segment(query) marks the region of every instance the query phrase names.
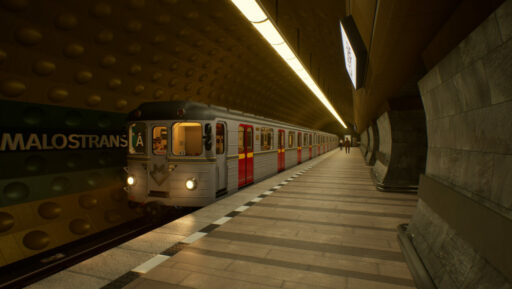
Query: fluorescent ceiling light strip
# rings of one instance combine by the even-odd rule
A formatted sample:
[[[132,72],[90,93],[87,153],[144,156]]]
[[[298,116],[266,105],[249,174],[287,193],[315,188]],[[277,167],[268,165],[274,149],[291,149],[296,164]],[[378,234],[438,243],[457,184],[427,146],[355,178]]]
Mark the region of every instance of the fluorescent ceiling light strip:
[[[271,45],[272,46],[280,56],[288,62],[289,59],[296,59],[295,55],[292,50],[288,47],[285,42],[281,42],[283,43]]]
[[[255,1],[241,0],[231,0],[232,2],[242,13],[250,22],[260,22],[265,20],[268,18],[266,14],[261,8]]]
[[[253,25],[258,31],[271,45],[274,49],[307,86],[312,92],[340,123],[344,128],[348,128],[343,121],[316,83],[305,69],[300,61],[293,52],[274,25],[270,20],[257,1],[253,0],[231,0],[232,2]]]
[[[269,19],[265,20],[266,21],[256,23],[252,23],[253,25],[268,42],[272,45],[281,44],[285,42],[281,35],[274,26]]]
[[[302,65],[298,59],[294,57],[294,58],[289,59],[285,59],[286,63],[290,66],[297,75],[302,78],[300,75],[301,72],[304,71],[305,71]]]

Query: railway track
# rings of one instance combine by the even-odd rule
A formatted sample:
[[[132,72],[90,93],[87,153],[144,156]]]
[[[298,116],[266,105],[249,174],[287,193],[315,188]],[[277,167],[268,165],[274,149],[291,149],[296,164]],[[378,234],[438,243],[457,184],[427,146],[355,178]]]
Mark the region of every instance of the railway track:
[[[151,221],[143,217],[136,219],[70,243],[0,268],[0,288],[22,288],[56,273],[121,244],[170,222],[192,212],[198,208],[183,208],[181,209],[172,209],[160,219]]]

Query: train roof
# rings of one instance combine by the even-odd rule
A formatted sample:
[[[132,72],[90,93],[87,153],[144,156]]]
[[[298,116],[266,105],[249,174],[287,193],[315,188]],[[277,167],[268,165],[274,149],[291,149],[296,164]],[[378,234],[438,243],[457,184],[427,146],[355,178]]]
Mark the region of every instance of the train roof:
[[[239,111],[213,105],[208,105],[192,101],[169,101],[165,102],[151,102],[143,103],[136,109],[130,112],[128,116],[129,121],[163,120],[213,120],[217,118],[220,118],[236,120],[245,120],[262,121],[289,127],[299,128],[304,130],[319,131],[314,129],[302,127],[271,119],[257,116]]]

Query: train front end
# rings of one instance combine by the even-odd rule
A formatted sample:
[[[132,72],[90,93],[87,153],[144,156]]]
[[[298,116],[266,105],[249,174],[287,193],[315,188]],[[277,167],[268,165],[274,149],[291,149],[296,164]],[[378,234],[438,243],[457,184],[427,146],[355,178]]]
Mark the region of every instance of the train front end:
[[[198,207],[207,205],[215,201],[215,194],[214,181],[216,167],[215,158],[211,150],[211,126],[206,120],[191,120],[179,119],[157,120],[140,118],[141,120],[129,122],[128,136],[129,147],[126,171],[126,185],[125,189],[132,204],[155,204],[167,206],[190,207]]]

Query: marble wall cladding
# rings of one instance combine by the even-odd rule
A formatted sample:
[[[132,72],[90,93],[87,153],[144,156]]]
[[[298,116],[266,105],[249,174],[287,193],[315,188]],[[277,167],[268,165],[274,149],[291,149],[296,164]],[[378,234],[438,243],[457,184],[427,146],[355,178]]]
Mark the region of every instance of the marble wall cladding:
[[[496,11],[496,15],[501,35],[503,41],[508,41],[511,37],[512,39],[512,3],[511,1],[507,1]]]
[[[512,220],[512,116],[512,24],[512,0],[506,1],[436,66],[423,77],[418,83],[424,106],[427,120],[428,154],[425,174],[446,184],[459,193],[465,195],[480,204],[507,218]],[[421,200],[410,225],[411,231],[418,236],[413,243],[439,288],[512,288],[511,282],[512,276],[506,276],[499,272],[507,272],[490,263],[481,253],[475,251],[471,240],[463,240],[457,234],[457,228],[451,228]],[[500,228],[496,228],[496,234],[500,234]]]
[[[439,216],[423,201],[419,200],[417,208],[409,226],[408,231],[411,235],[413,243],[416,249],[438,289],[453,289],[496,288],[505,289],[512,288],[507,279],[493,266],[489,263],[473,249],[471,245],[460,237],[455,230],[446,224],[443,219]]]
[[[398,110],[384,113],[377,121],[379,138],[379,148],[376,157],[377,160],[373,170],[377,180],[381,185],[390,186],[414,186],[418,184],[420,174],[424,173],[426,157],[426,137],[425,118],[423,110]]]
[[[507,19],[511,4],[507,1],[465,40],[423,78],[419,83],[427,119],[427,125],[429,152],[427,168],[427,174],[449,182],[455,186],[485,198],[496,206],[511,209],[507,194],[505,173],[497,172],[495,168],[502,168],[503,164],[496,164],[495,160],[505,158],[512,154],[512,114],[512,42],[508,34]]]
[[[377,150],[378,150],[379,138],[378,131],[376,125],[372,125],[367,128],[368,135],[368,140],[369,138],[368,145],[368,149],[367,153],[365,157],[365,160],[368,165],[373,166],[375,163],[376,159],[375,155]]]
[[[391,124],[388,111],[380,116],[377,120],[377,126],[379,133],[379,137],[378,152],[383,155],[386,162],[391,158],[392,140],[393,136],[392,133]]]
[[[512,41],[509,40],[488,55],[483,60],[488,79],[490,91],[491,101],[494,104],[500,103],[506,101],[510,101],[512,98],[511,88],[512,90],[512,83],[510,80],[512,76],[512,55],[510,52],[512,49]]]
[[[361,133],[360,136],[361,140],[360,143],[360,147],[363,157],[365,157],[368,152],[368,129],[367,129]]]
[[[491,196],[490,194],[491,201],[499,204],[503,207],[507,209],[509,214],[512,210],[512,194],[510,193],[512,186],[512,155],[502,156],[504,155],[495,154],[493,157],[493,166],[492,171],[493,171],[491,183]],[[512,220],[512,213],[510,217]]]

